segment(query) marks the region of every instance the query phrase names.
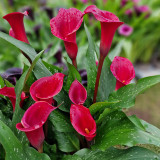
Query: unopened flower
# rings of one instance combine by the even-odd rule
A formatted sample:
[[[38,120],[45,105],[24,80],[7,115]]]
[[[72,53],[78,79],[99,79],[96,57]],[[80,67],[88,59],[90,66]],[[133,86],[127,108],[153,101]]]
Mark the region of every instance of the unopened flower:
[[[56,73],[52,76],[46,77],[41,78],[36,81],[31,85],[30,90],[31,97],[32,97],[34,101],[45,101],[51,104],[52,104],[53,100],[53,97],[58,94],[61,90],[63,86],[63,79],[65,75],[61,73]]]
[[[69,92],[69,97],[74,104],[84,104],[85,101],[87,97],[87,91],[86,90],[78,80],[76,80],[71,84]]]
[[[15,109],[16,99],[16,95],[14,87],[4,87],[0,89],[0,94],[5,96],[9,98],[11,102],[13,107],[13,112]],[[20,105],[22,108],[23,101],[27,98],[28,98],[23,91],[21,95],[21,100]]]
[[[132,34],[133,30],[134,29],[130,26],[126,24],[122,24],[124,25],[120,26],[119,31],[118,29],[119,34],[127,37],[128,36]]]
[[[26,112],[25,112],[23,117],[20,124],[19,122],[15,127],[21,131],[25,132],[26,135],[28,139],[32,146],[36,148],[38,150],[40,149],[43,143],[45,137],[44,135],[43,126],[47,119],[50,113],[57,108],[50,105],[49,103],[45,102],[36,102],[28,108]]]
[[[73,126],[76,131],[80,134],[84,136],[85,136],[85,137],[87,141],[91,141],[96,135],[96,123],[92,116],[91,115],[89,109],[85,107],[82,105],[78,105],[72,104],[70,110],[70,119]]]
[[[135,71],[133,65],[127,58],[116,56],[113,61],[110,67],[112,73],[116,79],[117,80],[116,83],[116,89],[114,90],[117,90],[122,87],[130,83],[130,82],[135,76]]]

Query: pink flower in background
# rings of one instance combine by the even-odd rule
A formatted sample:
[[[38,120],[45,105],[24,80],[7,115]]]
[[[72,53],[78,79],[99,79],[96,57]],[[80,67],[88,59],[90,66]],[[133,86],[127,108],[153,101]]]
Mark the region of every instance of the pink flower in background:
[[[28,139],[32,146],[36,148],[38,150],[40,149],[43,143],[45,137],[44,136],[43,126],[47,119],[50,113],[57,108],[52,106],[46,102],[44,102],[40,101],[42,102],[37,102],[30,106],[24,114],[22,119],[21,122],[16,125],[16,128],[20,130],[21,131],[25,132],[26,135]]]
[[[88,0],[80,0],[84,3],[88,3]]]
[[[120,27],[118,31],[120,35],[127,36],[131,35],[133,31],[133,28],[130,26],[126,24],[124,24],[121,26]]]
[[[116,82],[116,86],[115,90],[117,90],[122,87],[130,83],[130,82],[134,77],[135,79],[135,71],[133,65],[127,58],[116,56],[113,61],[110,67],[112,73],[117,80]]]
[[[125,14],[129,16],[130,18],[132,16],[133,12],[133,10],[131,9],[129,9],[125,11]]]
[[[144,5],[140,6],[135,6],[134,8],[137,15],[138,16],[139,16],[144,13],[146,14],[146,18],[149,17],[149,16],[151,12],[150,8],[148,7],[150,6]]]

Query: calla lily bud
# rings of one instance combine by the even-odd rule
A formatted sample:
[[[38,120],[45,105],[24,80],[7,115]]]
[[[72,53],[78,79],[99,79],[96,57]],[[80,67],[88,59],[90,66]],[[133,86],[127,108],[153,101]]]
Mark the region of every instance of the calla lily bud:
[[[86,90],[81,83],[77,80],[76,80],[71,84],[69,92],[69,97],[71,101],[75,104],[83,104],[85,101],[87,97],[87,91]]]

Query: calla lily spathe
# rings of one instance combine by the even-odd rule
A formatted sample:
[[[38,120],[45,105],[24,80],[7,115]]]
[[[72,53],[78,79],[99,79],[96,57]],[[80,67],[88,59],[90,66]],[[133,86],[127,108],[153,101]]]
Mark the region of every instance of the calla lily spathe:
[[[53,75],[48,77],[44,77],[39,79],[32,84],[30,88],[30,92],[31,96],[32,97],[34,101],[45,101],[51,104],[52,104],[53,100],[53,97],[58,94],[61,90],[63,86],[63,79],[65,75],[61,73],[56,73]]]
[[[53,107],[53,106],[46,102],[40,101],[42,102],[37,102],[30,106],[25,113],[21,121],[21,123],[18,123],[15,127],[21,131],[25,132],[26,135],[28,139],[32,146],[33,146],[38,150],[40,149],[43,143],[45,137],[44,135],[43,126],[47,119],[50,113],[58,107]]]
[[[115,77],[117,79],[116,86],[116,90],[117,90],[122,87],[130,83],[130,82],[135,76],[135,71],[133,65],[127,58],[116,56],[113,61],[110,67],[112,73]]]
[[[78,50],[78,47],[76,41],[76,32],[80,27],[83,21],[83,16],[82,12],[77,9],[73,8],[67,9],[61,8],[58,13],[58,15],[50,20],[51,31],[53,35],[63,40],[64,42],[65,48],[68,55],[72,61],[72,62],[76,67],[76,58]]]
[[[15,110],[16,96],[15,90],[14,87],[4,87],[0,89],[0,94],[5,96],[9,98],[11,102],[13,107],[13,112]],[[23,101],[27,98],[28,98],[23,91],[21,95],[21,100],[20,105],[22,108]]]

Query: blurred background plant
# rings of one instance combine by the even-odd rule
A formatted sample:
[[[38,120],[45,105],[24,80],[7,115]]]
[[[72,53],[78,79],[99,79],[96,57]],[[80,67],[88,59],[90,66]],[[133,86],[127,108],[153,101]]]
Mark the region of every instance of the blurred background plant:
[[[62,42],[51,34],[50,25],[50,19],[57,15],[59,8],[69,8],[74,7],[82,11],[89,5],[95,4],[98,8],[112,12],[118,16],[120,20],[126,23],[122,26],[121,26],[115,36],[109,55],[112,60],[112,55],[119,55],[128,58],[134,63],[136,72],[136,77],[140,78],[151,75],[160,74],[160,62],[159,64],[160,56],[160,0],[89,0],[35,0],[37,1],[29,0],[25,1],[19,0],[0,0],[0,31],[8,33],[10,28],[9,25],[2,17],[8,13],[20,11],[21,12],[28,10],[29,16],[24,18],[25,29],[30,43],[36,50],[38,52],[44,49],[43,60],[48,62],[48,63],[57,65],[61,67],[66,67],[64,63],[62,63],[62,55],[67,56]],[[4,74],[9,74],[6,70],[12,67],[17,67],[22,68],[23,64],[27,62],[23,56],[17,48],[1,40],[0,47],[0,73],[7,72]],[[79,48],[79,52],[77,57],[78,67],[80,69],[84,69],[83,67],[85,62],[83,59],[88,46],[87,37],[85,34],[83,24],[77,34],[77,43]],[[139,106],[138,113],[140,117],[148,121],[152,121],[158,126],[160,126],[153,116],[149,116],[149,119],[141,114],[146,108],[146,103],[149,105],[155,107],[153,115],[156,115],[158,109],[158,102],[154,103],[153,96],[149,96],[151,99],[146,96],[145,103],[140,103],[141,98],[136,99],[140,102],[135,103]],[[95,41],[99,44],[100,37],[101,33],[100,24],[94,19],[92,15],[84,16],[84,20],[90,31]],[[149,90],[146,94],[152,95],[158,91],[153,88],[151,92]],[[154,99],[159,99],[158,96]],[[86,76],[85,81],[86,83]]]

